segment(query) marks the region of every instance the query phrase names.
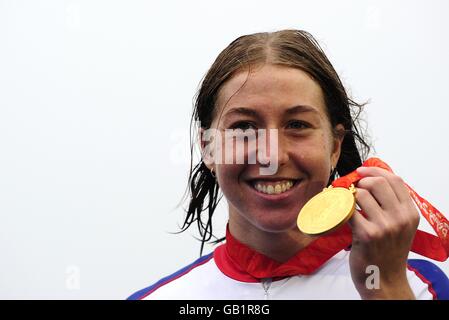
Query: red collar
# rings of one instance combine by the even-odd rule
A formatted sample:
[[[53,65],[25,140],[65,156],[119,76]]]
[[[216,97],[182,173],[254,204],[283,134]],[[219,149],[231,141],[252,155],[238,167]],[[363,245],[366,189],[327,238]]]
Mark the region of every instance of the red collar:
[[[226,236],[226,243],[221,245],[214,250],[214,259],[218,267],[224,274],[233,279],[245,282],[258,282],[264,278],[280,278],[297,275],[306,275],[311,274],[337,253],[346,248],[351,244],[351,233],[349,227],[346,225],[331,234],[320,237],[305,248],[300,251],[286,262],[280,263],[256,251],[235,239],[231,234],[227,227]]]

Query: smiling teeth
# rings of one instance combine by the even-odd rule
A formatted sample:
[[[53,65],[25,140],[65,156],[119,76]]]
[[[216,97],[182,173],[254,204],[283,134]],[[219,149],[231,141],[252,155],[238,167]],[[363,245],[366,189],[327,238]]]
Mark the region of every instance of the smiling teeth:
[[[263,182],[265,183],[258,182],[254,184],[254,188],[260,192],[268,194],[279,194],[287,191],[294,185],[293,181],[289,180],[288,181],[284,181],[275,183],[271,183]]]

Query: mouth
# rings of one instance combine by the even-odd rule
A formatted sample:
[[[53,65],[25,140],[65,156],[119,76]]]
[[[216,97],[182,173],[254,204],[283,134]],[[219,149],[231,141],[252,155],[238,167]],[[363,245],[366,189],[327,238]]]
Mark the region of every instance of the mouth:
[[[247,184],[256,194],[265,199],[274,200],[280,200],[285,198],[289,196],[293,191],[300,183],[303,179],[283,179],[275,180],[259,179],[247,181]]]

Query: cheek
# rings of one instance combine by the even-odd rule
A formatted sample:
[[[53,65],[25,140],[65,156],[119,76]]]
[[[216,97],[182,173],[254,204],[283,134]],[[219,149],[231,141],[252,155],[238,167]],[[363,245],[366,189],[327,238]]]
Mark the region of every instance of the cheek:
[[[258,142],[254,135],[249,135],[249,133],[247,137],[243,135],[234,137],[228,137],[227,135],[223,135],[222,140],[221,147],[215,149],[217,153],[217,159],[221,159],[220,160],[222,164],[228,164],[232,165],[236,164],[240,165],[244,164],[253,163],[254,164],[256,160],[257,149]],[[238,167],[236,168],[230,168],[225,170],[233,171],[237,171],[242,169]]]
[[[328,156],[332,155],[331,154],[332,146],[332,139],[329,132],[324,132],[322,131],[320,135],[321,147],[321,151],[324,153]]]
[[[233,164],[222,164],[217,166],[217,175],[219,186],[226,194],[228,190],[234,190],[237,184],[241,183],[240,178],[241,174],[244,169],[245,165]]]
[[[219,186],[223,194],[227,201],[235,207],[239,208],[244,211],[247,207],[247,200],[244,195],[244,183],[241,179],[241,175],[245,168],[245,165],[237,165],[225,164],[217,166],[217,177]]]
[[[303,171],[315,179],[324,178],[327,171],[326,168],[331,166],[329,160],[329,156],[323,152],[319,152],[315,149],[313,149],[308,152],[300,153],[296,155],[293,161],[296,162],[301,171]]]
[[[311,139],[306,141],[296,142],[293,147],[292,160],[297,163],[298,166],[304,168],[308,172],[313,175],[317,175],[321,176],[327,173],[328,166],[330,171],[331,164],[331,147],[328,139],[327,139],[325,134],[319,134],[316,139]]]

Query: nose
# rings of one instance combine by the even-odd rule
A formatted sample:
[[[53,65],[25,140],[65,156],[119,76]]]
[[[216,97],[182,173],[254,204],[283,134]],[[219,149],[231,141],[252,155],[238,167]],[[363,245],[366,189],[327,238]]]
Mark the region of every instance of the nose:
[[[265,130],[264,134],[258,136],[258,151],[257,149],[258,162],[263,168],[269,167],[270,169],[268,174],[276,174],[279,167],[285,165],[289,160],[289,156],[288,143],[279,132],[278,128],[270,128]]]
[[[283,135],[278,135],[278,161],[279,167],[281,167],[286,164],[289,160],[289,153],[288,142],[281,136]]]

